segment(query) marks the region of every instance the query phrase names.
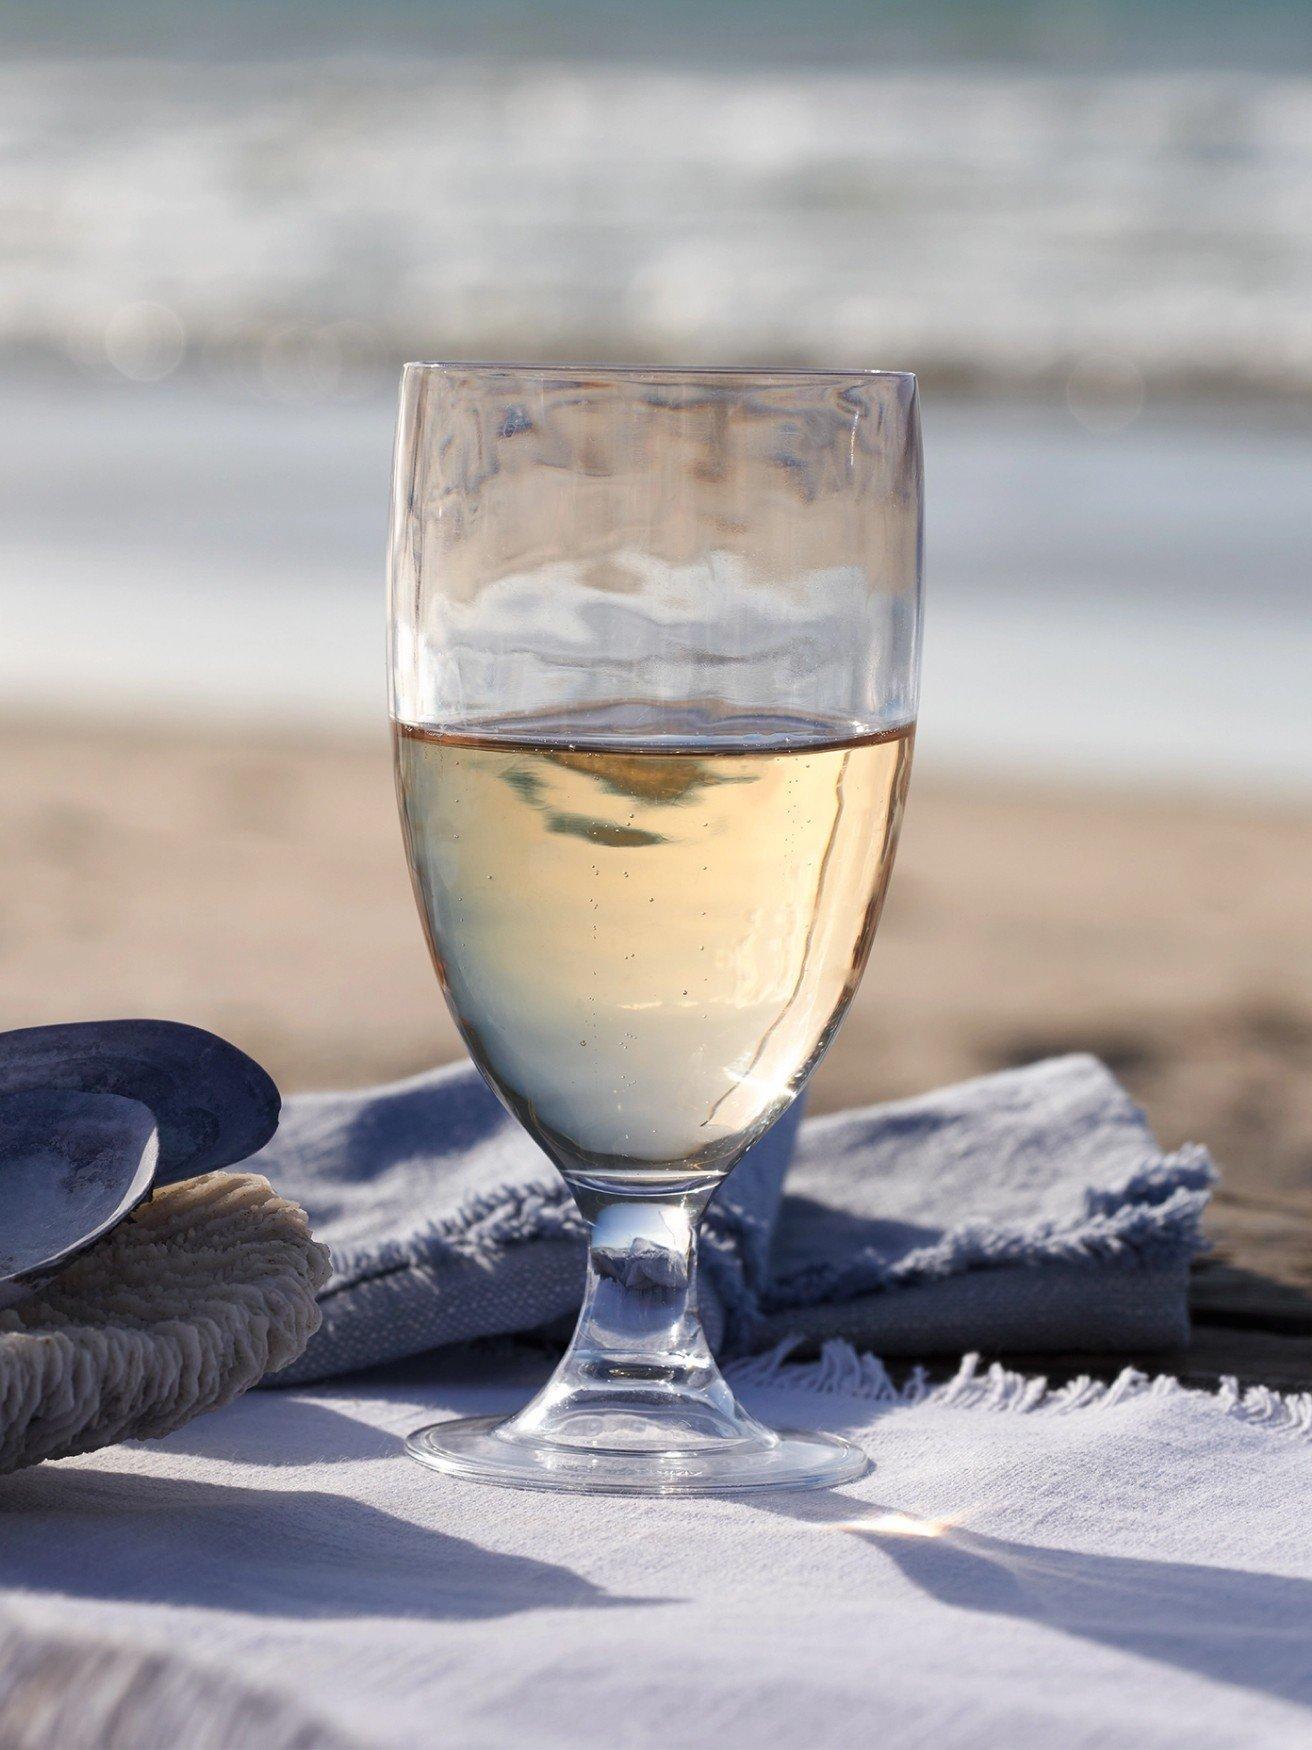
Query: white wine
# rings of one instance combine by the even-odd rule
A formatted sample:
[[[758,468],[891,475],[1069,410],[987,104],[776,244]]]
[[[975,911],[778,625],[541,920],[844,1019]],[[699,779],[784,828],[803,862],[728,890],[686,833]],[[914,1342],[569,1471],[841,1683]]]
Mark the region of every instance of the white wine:
[[[514,1113],[569,1175],[657,1187],[723,1174],[786,1106],[829,1042],[863,971],[890,874],[909,774],[913,728],[857,736],[809,718],[733,718],[721,709],[646,718],[643,728],[617,731],[625,712],[614,708],[563,716],[509,719],[460,732],[397,724],[397,774],[408,853],[432,954],[452,1011],[473,1056]]]

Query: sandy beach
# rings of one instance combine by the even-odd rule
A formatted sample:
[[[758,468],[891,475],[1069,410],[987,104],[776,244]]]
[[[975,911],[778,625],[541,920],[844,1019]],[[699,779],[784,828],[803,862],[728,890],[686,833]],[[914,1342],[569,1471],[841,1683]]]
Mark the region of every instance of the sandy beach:
[[[1205,1142],[1225,1173],[1211,1225],[1226,1258],[1312,1287],[1312,941],[1305,925],[1312,812],[1305,805],[1230,801],[948,775],[932,768],[914,779],[901,854],[871,967],[843,1030],[813,1084],[813,1110],[917,1092],[940,1082],[1066,1050],[1092,1050],[1107,1060],[1144,1104],[1164,1144]],[[385,740],[302,730],[123,728],[17,719],[0,727],[0,844],[3,860],[1,1027],[107,1015],[154,1014],[192,1021],[224,1033],[265,1062],[285,1090],[368,1084],[451,1059],[460,1047],[427,964],[400,848]]]

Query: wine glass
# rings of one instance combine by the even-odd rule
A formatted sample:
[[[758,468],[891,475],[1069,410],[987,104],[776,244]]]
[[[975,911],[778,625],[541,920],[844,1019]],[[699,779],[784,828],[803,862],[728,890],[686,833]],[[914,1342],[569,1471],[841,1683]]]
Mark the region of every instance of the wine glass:
[[[441,986],[472,1057],[498,1096],[562,1173],[589,1231],[584,1304],[571,1345],[547,1386],[516,1416],[443,1421],[410,1437],[413,1456],[462,1477],[535,1488],[670,1494],[829,1486],[864,1473],[865,1454],[828,1434],[768,1430],[738,1404],[713,1359],[697,1315],[696,1224],[719,1183],[794,1099],[834,1035],[864,968],[892,865],[912,755],[920,647],[921,459],[915,378],[892,372],[578,367],[448,363],[407,365],[402,382],[392,507],[390,571],[391,698],[400,807],[413,881]]]

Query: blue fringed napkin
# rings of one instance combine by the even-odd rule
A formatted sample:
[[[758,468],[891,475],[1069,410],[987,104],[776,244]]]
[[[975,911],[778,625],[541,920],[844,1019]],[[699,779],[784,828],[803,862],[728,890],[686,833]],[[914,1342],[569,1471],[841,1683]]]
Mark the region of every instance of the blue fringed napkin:
[[[799,1123],[796,1109],[753,1149],[716,1195],[702,1233],[702,1306],[712,1344],[727,1354],[756,1350],[789,1335],[844,1338],[887,1355],[1007,1348],[1038,1350],[1172,1347],[1187,1337],[1186,1280],[1214,1170],[1201,1148],[1162,1155],[1139,1111],[1100,1062],[1078,1055],[975,1080],[916,1099]],[[320,1296],[325,1321],[300,1362],[276,1376],[279,1385],[318,1379],[472,1338],[535,1331],[569,1318],[579,1305],[583,1268],[582,1226],[559,1177],[467,1064],[382,1089],[289,1099],[277,1137],[248,1164],[308,1209],[317,1237],[331,1246],[335,1272]]]

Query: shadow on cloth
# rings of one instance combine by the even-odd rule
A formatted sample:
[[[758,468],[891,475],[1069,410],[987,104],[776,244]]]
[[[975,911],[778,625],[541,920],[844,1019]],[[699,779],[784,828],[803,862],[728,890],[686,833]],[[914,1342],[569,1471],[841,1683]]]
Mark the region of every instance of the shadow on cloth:
[[[465,1539],[418,1525],[341,1495],[310,1489],[264,1489],[185,1479],[64,1468],[37,1469],[0,1480],[0,1585],[45,1593],[309,1619],[381,1617],[475,1621],[541,1609],[604,1608],[665,1600],[614,1597],[570,1569],[553,1563],[489,1550]]]
[[[497,1134],[513,1122],[471,1063],[452,1066],[436,1085],[427,1077],[386,1090],[363,1104],[357,1099],[343,1102],[349,1115],[340,1144],[340,1174],[352,1181],[371,1178],[402,1162],[462,1154]],[[536,1153],[530,1145],[524,1152],[532,1160]]]
[[[889,1265],[917,1247],[931,1245],[944,1239],[943,1226],[886,1217],[874,1217],[789,1191],[782,1199],[780,1218],[771,1253],[771,1277],[784,1279],[785,1283],[804,1297],[824,1291],[817,1279],[840,1276],[844,1266],[870,1252]],[[802,1259],[800,1283],[792,1281]],[[817,1267],[816,1259],[837,1261]]]
[[[753,1501],[753,1507],[782,1517],[846,1533],[878,1547],[921,1590],[947,1606],[1037,1622],[1058,1631],[1285,1701],[1312,1708],[1312,1581],[1195,1564],[1093,1554],[1014,1543],[832,1492],[802,1498]]]
[[[263,1414],[264,1400],[258,1398],[227,1407],[219,1416],[200,1417],[169,1435],[161,1442],[128,1442],[131,1449],[185,1453],[208,1459],[267,1467],[296,1466],[398,1458],[402,1453],[401,1437],[365,1423],[329,1405],[288,1398],[279,1399],[277,1418]]]

